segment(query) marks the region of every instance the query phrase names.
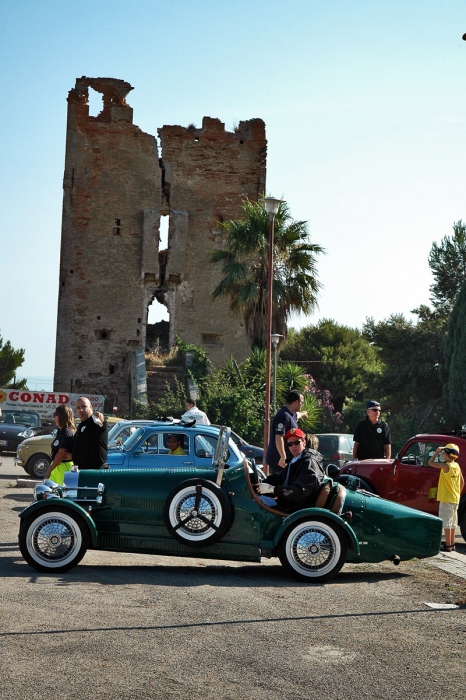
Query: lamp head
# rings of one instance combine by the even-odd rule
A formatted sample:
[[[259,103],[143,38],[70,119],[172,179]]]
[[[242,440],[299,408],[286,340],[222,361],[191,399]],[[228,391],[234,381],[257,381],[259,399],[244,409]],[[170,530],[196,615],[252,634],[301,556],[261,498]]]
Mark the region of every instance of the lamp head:
[[[286,200],[277,199],[272,197],[264,197],[259,201],[263,201],[266,211],[269,215],[269,219],[273,219],[277,213],[280,204]]]
[[[271,334],[271,340],[274,347],[276,349],[279,343],[281,337],[282,339],[283,337],[283,335],[277,334]]]

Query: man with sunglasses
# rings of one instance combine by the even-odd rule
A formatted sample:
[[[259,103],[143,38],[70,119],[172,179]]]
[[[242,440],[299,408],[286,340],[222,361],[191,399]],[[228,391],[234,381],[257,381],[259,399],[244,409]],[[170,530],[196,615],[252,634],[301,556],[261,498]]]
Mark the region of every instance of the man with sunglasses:
[[[386,422],[380,420],[381,407],[377,401],[369,400],[366,406],[366,418],[359,422],[354,433],[353,459],[363,460],[366,459],[389,459],[391,456],[391,440],[390,429]]]
[[[284,435],[284,442],[292,457],[287,466],[275,474],[271,474],[262,482],[256,485],[256,489],[260,495],[261,499],[265,504],[287,512],[291,512],[312,506],[325,476],[321,454],[314,450],[306,448],[306,435],[300,428],[292,428]]]

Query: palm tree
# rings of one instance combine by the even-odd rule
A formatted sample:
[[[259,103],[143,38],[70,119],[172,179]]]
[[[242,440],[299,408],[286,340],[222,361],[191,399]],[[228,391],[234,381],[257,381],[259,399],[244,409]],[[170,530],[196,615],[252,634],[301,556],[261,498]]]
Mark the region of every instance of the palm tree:
[[[244,199],[242,203],[242,219],[220,223],[228,236],[224,250],[211,251],[210,258],[212,264],[221,266],[223,277],[213,292],[212,297],[229,296],[231,312],[243,314],[247,332],[253,346],[266,347],[267,290],[269,226],[268,214],[260,203]],[[281,203],[275,218],[273,299],[273,331],[286,337],[287,323],[292,312],[302,312],[307,315],[317,306],[317,295],[322,285],[317,278],[316,255],[326,252],[321,246],[310,242],[307,222],[292,220],[287,203]]]

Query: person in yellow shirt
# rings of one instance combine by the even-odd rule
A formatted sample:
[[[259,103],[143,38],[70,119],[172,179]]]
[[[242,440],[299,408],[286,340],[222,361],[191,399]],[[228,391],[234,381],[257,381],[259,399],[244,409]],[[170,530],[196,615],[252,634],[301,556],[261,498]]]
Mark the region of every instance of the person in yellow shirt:
[[[170,434],[167,439],[167,445],[169,449],[168,455],[186,455],[186,453],[181,446],[182,436],[178,434]]]
[[[439,477],[437,496],[439,503],[439,517],[444,521],[445,543],[442,544],[441,551],[451,552],[455,550],[455,531],[458,521],[457,512],[461,493],[464,486],[464,480],[461,469],[457,462],[459,454],[459,448],[456,444],[450,443],[443,447],[440,445],[432,456],[427,465],[441,470]],[[444,462],[435,461],[438,456],[443,452]]]

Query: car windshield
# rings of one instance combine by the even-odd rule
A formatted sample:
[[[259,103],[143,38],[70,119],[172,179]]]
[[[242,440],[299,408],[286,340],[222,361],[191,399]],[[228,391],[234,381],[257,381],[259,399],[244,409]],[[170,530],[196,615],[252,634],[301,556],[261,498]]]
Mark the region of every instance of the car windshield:
[[[0,418],[0,422],[10,424],[16,424],[23,425],[29,427],[36,427],[40,425],[40,421],[38,416],[36,414],[18,411],[4,411],[3,415]]]
[[[137,443],[144,434],[145,430],[141,427],[137,427],[134,431],[130,436],[125,439],[122,445],[122,449],[125,451],[130,451]]]
[[[115,449],[120,447],[124,445],[131,436],[135,433],[139,426],[129,425],[123,423],[115,425],[109,433],[108,440],[108,449]]]
[[[108,435],[108,441],[110,442],[118,433],[121,430],[122,426],[125,426],[125,423],[122,422],[114,424],[109,430]]]
[[[423,466],[427,466],[430,459],[435,453],[438,447],[444,444],[437,442],[429,442],[417,441],[409,444],[405,450],[400,460],[405,463]],[[444,462],[443,454],[441,452],[436,459],[435,462]]]
[[[334,453],[338,452],[338,436],[331,436],[321,435],[317,438],[319,439],[319,444],[318,451],[324,456],[329,456]]]

